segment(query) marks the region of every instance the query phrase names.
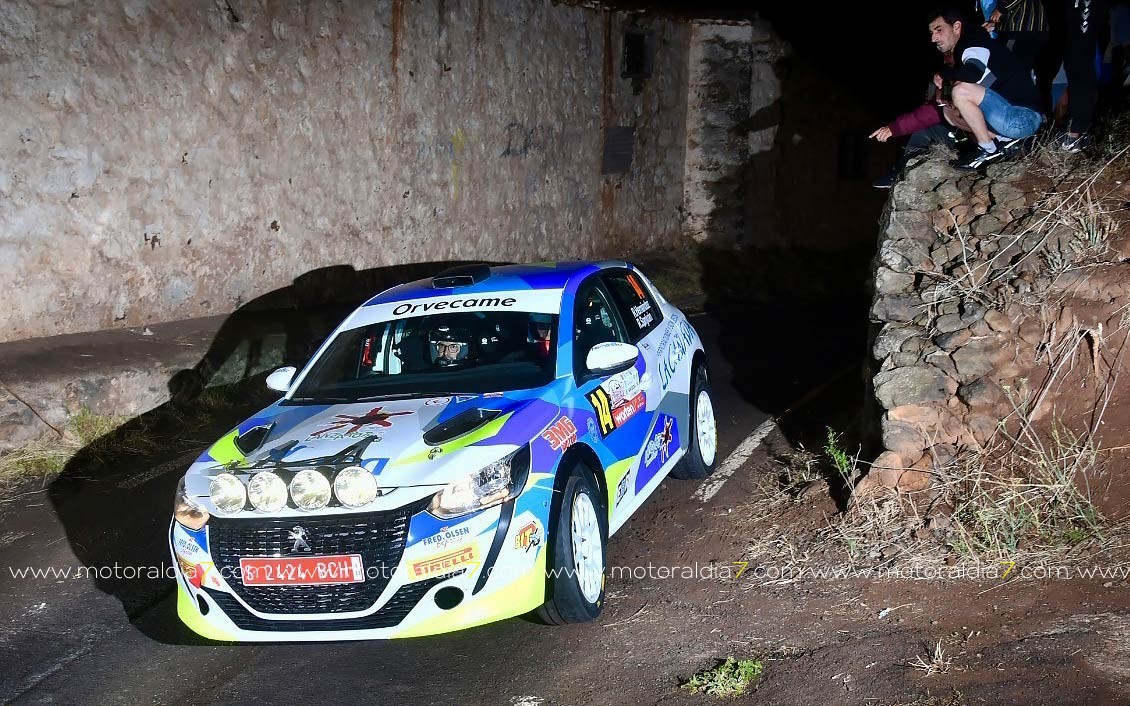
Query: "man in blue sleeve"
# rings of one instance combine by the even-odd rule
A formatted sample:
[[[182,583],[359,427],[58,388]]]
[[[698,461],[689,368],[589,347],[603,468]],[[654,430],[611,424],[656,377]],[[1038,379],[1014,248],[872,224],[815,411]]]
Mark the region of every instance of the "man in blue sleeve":
[[[954,166],[961,169],[976,169],[1004,157],[1009,146],[1036,133],[1044,118],[1037,109],[1039,103],[1038,94],[1029,72],[1000,40],[992,39],[982,27],[972,22],[967,25],[959,11],[946,8],[930,13],[929,29],[931,40],[941,53],[953,52],[953,67],[943,67],[934,77],[935,84],[945,96],[947,85],[952,85],[951,109],[944,111],[946,119],[957,127],[972,133],[979,147],[966,157],[953,162]]]

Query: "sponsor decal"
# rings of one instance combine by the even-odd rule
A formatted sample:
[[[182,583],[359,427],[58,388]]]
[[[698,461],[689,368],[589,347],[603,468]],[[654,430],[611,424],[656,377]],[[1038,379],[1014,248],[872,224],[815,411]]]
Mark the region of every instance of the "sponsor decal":
[[[639,390],[637,377],[635,385],[635,394],[629,398],[623,398],[623,387],[620,393],[621,399],[620,404],[615,404],[611,393],[602,386],[585,395],[596,413],[597,421],[602,438],[629,420],[645,407],[645,394]]]
[[[181,536],[179,532],[174,532],[174,543],[176,552],[180,555],[187,557],[191,557],[198,554],[204,554],[203,550],[194,538]]]
[[[213,563],[209,562],[195,563],[183,558],[178,555],[177,560],[178,566],[181,572],[190,585],[196,588],[201,588],[206,582],[210,587],[220,588],[221,586],[217,572]]]
[[[624,475],[619,482],[617,488],[614,506],[618,506],[626,495],[628,487],[629,472]]]
[[[519,529],[515,535],[514,548],[523,550],[527,552],[532,548],[539,546],[542,541],[542,529],[540,524],[535,518]]]
[[[457,309],[484,309],[513,307],[517,300],[513,297],[483,297],[479,298],[471,297],[472,298],[443,299],[418,303],[406,302],[396,306],[392,311],[393,316],[401,316],[410,314],[434,312]]]
[[[608,394],[602,387],[598,387],[586,395],[587,398],[596,413],[597,420],[601,437],[605,436],[615,428],[615,423],[612,416],[612,408],[610,399]]]
[[[631,368],[611,377],[601,385],[608,393],[613,408],[623,405],[625,401],[634,397],[640,392],[639,374],[635,368]]]
[[[674,418],[665,414],[659,414],[649,434],[648,439],[644,447],[640,466],[636,476],[635,489],[637,493],[654,477],[679,447],[678,425]]]
[[[597,433],[596,424],[594,418],[587,418],[587,431],[589,437],[595,437]]]
[[[621,426],[634,416],[645,407],[645,398],[644,393],[640,392],[632,398],[624,401],[625,402],[613,410],[613,419],[617,427]]]
[[[312,432],[306,439],[351,438],[367,426],[376,426],[384,428],[388,428],[392,426],[390,419],[394,417],[415,414],[411,411],[391,412],[384,412],[382,407],[378,406],[361,415],[349,415],[339,414],[323,428]],[[331,434],[337,434],[340,436],[328,436]]]
[[[470,534],[470,528],[463,526],[458,527],[443,527],[437,533],[422,540],[421,544],[427,548],[440,550],[445,549],[459,541],[467,538]]]
[[[659,348],[659,369],[662,389],[667,388],[679,365],[683,362],[692,346],[694,338],[694,330],[686,319],[682,319],[672,324],[665,333]],[[664,346],[669,336],[669,345]],[[668,335],[673,329],[673,334]]]
[[[490,392],[482,394],[484,398],[499,398],[503,397],[504,393],[502,392]],[[474,397],[468,396],[470,397],[462,398],[464,397],[459,398],[459,401],[463,401],[465,399],[471,399]]]
[[[570,447],[577,439],[578,431],[571,419],[566,416],[562,416],[541,434],[542,438],[550,444],[551,448],[555,451],[562,451]]]
[[[673,439],[673,434],[672,430],[673,418],[667,417],[661,430],[657,428],[655,432],[649,439],[645,447],[644,459],[645,465],[651,465],[655,460],[658,455],[661,463],[666,461],[670,455],[670,446]]]
[[[428,460],[433,460],[443,453],[443,449],[440,447],[432,447],[429,451],[427,456]]]
[[[425,406],[441,406],[446,405],[450,403],[453,397],[448,396],[444,397],[431,398],[425,401]]]
[[[413,579],[421,580],[444,574],[450,573],[462,567],[479,563],[477,550],[472,544],[456,550],[412,563],[411,570]]]

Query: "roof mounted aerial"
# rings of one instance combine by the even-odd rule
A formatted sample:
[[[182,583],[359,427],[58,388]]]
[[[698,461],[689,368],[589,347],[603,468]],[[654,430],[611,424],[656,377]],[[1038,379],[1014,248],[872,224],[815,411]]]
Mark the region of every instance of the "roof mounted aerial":
[[[489,265],[483,264],[471,264],[450,268],[433,277],[432,286],[437,289],[469,286],[484,281],[492,275]]]

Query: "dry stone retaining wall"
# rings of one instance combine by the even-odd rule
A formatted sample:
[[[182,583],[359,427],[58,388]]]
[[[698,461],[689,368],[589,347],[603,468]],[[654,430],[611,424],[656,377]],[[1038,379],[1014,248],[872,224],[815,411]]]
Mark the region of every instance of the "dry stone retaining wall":
[[[1126,255],[1112,251],[1125,245],[1089,242],[1070,222],[1062,206],[1078,198],[1015,162],[994,166],[984,175],[953,171],[941,156],[921,160],[895,185],[883,216],[874,273],[874,298],[870,315],[877,328],[872,340],[873,393],[881,408],[880,429],[883,451],[860,487],[879,485],[913,493],[929,489],[939,470],[963,451],[982,449],[998,434],[1002,420],[1015,417],[1020,406],[1033,421],[1047,415],[1060,388],[1052,372],[1063,356],[1093,357],[1097,376],[1102,366],[1099,348],[1112,331],[1124,330]],[[1062,404],[1093,404],[1094,388],[1067,390]]]

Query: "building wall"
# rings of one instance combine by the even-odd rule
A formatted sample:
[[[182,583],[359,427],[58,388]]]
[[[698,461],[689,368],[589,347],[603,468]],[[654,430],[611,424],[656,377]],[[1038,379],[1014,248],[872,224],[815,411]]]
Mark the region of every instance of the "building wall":
[[[337,2],[124,0],[84,3],[13,0],[0,8],[0,273],[7,285],[0,320],[0,341],[226,313],[312,270],[337,265],[365,268],[448,260],[531,260],[619,255],[676,244],[681,237],[689,25],[679,21],[653,20],[536,0],[344,0]],[[655,74],[635,88],[621,73],[623,28],[631,21],[654,34]],[[605,126],[635,126],[633,162],[625,175],[601,176]]]

